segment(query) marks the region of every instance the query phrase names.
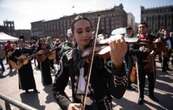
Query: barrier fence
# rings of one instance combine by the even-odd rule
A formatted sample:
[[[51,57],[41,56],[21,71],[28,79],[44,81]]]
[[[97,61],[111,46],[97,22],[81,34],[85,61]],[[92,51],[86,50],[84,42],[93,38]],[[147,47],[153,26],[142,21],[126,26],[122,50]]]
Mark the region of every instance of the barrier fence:
[[[21,110],[37,110],[37,109],[30,106],[19,101],[13,99],[0,93],[0,99],[2,99],[5,103],[5,110],[12,110],[11,107],[11,105],[15,105],[14,106],[19,108]],[[1,108],[0,107],[0,109],[1,109]]]

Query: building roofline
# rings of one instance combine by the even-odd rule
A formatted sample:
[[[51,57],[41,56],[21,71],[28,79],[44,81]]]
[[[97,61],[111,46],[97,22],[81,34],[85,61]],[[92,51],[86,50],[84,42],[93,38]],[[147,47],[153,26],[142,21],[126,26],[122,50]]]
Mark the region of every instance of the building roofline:
[[[173,5],[167,5],[163,6],[158,6],[154,7],[146,8],[143,6],[140,7],[143,8],[145,10],[150,10],[163,8],[168,8],[172,7],[173,9]]]
[[[125,13],[125,9],[124,11],[123,6],[121,3],[119,6],[114,6],[113,8],[102,10],[91,11],[79,13],[75,13],[71,15],[67,15],[60,17],[56,19],[48,20],[41,20],[33,22],[30,23],[41,22],[39,21],[46,22],[50,22],[58,20],[63,19],[66,17],[73,17],[77,15],[89,14],[96,13],[100,13],[113,10],[117,8],[123,9],[123,10]]]

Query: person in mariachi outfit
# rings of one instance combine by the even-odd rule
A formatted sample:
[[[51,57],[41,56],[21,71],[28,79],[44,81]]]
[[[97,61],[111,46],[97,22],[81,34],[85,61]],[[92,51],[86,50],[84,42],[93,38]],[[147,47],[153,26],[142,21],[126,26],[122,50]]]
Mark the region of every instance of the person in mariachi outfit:
[[[135,48],[133,51],[136,53],[138,66],[138,87],[139,93],[138,104],[140,104],[140,105],[144,103],[144,95],[145,81],[146,75],[148,76],[149,86],[149,96],[152,100],[157,101],[159,100],[155,97],[154,92],[156,78],[155,63],[155,59],[154,61],[155,55],[155,48],[152,48],[154,47],[150,45],[151,43],[152,45],[156,38],[153,35],[149,34],[148,29],[148,25],[145,23],[140,23],[138,27],[138,34],[137,36],[139,40],[138,41],[139,44]]]
[[[132,51],[131,53],[131,49],[133,48],[134,43],[137,43],[135,42],[131,43],[128,44],[128,49],[127,53],[125,57],[126,63],[126,72],[128,76],[128,87],[126,87],[130,90],[133,90],[133,88],[131,84],[134,82],[136,82],[135,79],[137,78],[134,78],[133,82],[132,79],[132,77],[131,79],[133,72],[132,74],[133,70],[134,66],[135,68],[135,59],[133,53]],[[136,38],[136,36],[132,27],[130,26],[129,26],[126,28],[127,32],[127,38],[131,39]],[[133,76],[135,77],[137,76]]]
[[[5,53],[3,44],[0,43],[0,61],[1,71],[0,76],[3,75],[4,70],[5,72],[5,67],[3,61],[3,60],[5,57]]]
[[[61,65],[59,73],[58,72],[55,79],[55,83],[53,85],[53,93],[55,98],[57,102],[63,110],[81,110],[84,106],[81,106],[81,104],[84,105],[83,98],[85,94],[85,87],[87,83],[87,81],[89,70],[90,62],[82,56],[82,52],[84,52],[87,47],[91,46],[92,42],[93,35],[92,32],[92,25],[90,20],[86,18],[81,16],[77,16],[74,20],[71,27],[72,31],[72,35],[74,39],[75,43],[75,46],[70,50],[65,51],[66,53],[61,58],[60,65]],[[123,61],[124,61],[124,57],[127,51],[127,45],[123,39],[118,39],[120,40],[111,41],[109,45],[110,45],[111,49],[110,54],[111,57],[109,59],[105,60],[97,56],[94,57],[93,68],[91,72],[91,78],[89,83],[88,81],[88,90],[87,92],[85,105],[85,110],[112,110],[112,103],[111,103],[113,98],[121,98],[125,92],[127,85],[127,78]],[[66,94],[64,90],[68,83],[69,79],[70,76],[72,87],[72,100],[69,99]]]
[[[6,42],[4,48],[5,46],[5,51],[6,61],[8,65],[9,57],[13,51],[14,49],[14,48],[11,41],[8,41]],[[12,68],[10,64],[9,66],[10,72],[12,72]]]
[[[37,89],[36,90],[36,85],[33,73],[33,70],[31,64],[31,59],[26,59],[27,60],[28,60],[26,64],[22,64],[20,67],[20,68],[16,68],[18,69],[19,83],[19,89],[25,90],[26,94],[27,93],[31,92],[28,90],[32,89],[34,89],[32,90],[36,93],[39,93]],[[20,57],[24,55],[28,56],[33,54],[33,49],[32,49],[25,47],[25,44],[23,36],[22,38],[21,36],[18,42],[19,48],[16,48],[12,54],[11,55],[9,59],[17,63],[17,66],[19,67],[19,63],[20,65],[21,63],[22,62],[18,63],[20,59],[18,58],[22,58]],[[24,60],[25,58],[26,58],[25,56]]]
[[[42,39],[40,42],[40,46],[37,51],[38,57],[42,60],[38,60],[38,61],[40,64],[41,75],[42,79],[42,83],[44,86],[51,85],[52,83],[51,68],[50,69],[51,65],[51,61],[48,59],[48,55],[49,47],[45,39]]]
[[[51,49],[55,48],[55,45],[52,37],[51,36],[47,36],[46,41],[48,45],[48,48]],[[56,72],[56,70],[54,66],[55,60],[56,59],[49,59],[51,70],[54,70],[51,72]]]
[[[164,30],[166,31],[163,31],[163,38],[162,39],[165,45],[165,47],[167,51],[163,54],[162,63],[162,72],[172,71],[169,67],[169,61],[171,56],[171,52],[173,47],[172,44],[173,46],[172,41],[172,39],[169,34],[168,30]]]

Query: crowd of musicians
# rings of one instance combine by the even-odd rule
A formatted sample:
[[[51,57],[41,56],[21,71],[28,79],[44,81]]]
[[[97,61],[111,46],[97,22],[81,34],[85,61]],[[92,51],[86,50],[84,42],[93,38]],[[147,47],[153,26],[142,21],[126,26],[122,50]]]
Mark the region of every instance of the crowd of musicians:
[[[138,91],[139,95],[138,102],[140,105],[144,103],[145,80],[147,75],[148,83],[148,94],[151,99],[158,102],[160,100],[155,96],[154,92],[156,80],[156,57],[161,64],[162,73],[163,72],[171,71],[170,65],[173,65],[173,32],[169,32],[166,28],[161,28],[155,36],[149,33],[149,26],[145,23],[140,23],[138,26],[138,32],[135,32],[131,26],[126,27],[127,35],[122,35],[120,39],[116,40],[110,42],[109,45],[111,49],[109,57],[105,58],[95,55],[92,63],[91,64],[92,58],[83,58],[82,55],[86,48],[93,46],[94,38],[97,30],[93,30],[92,27],[91,21],[84,17],[79,16],[79,17],[75,19],[65,41],[61,41],[59,38],[46,37],[35,40],[26,41],[22,35],[17,42],[8,41],[0,45],[0,53],[1,75],[6,71],[3,62],[4,58],[9,66],[10,72],[15,70],[18,72],[19,84],[19,89],[21,89],[28,93],[32,92],[39,93],[37,89],[33,71],[33,67],[31,61],[33,61],[35,68],[41,71],[41,75],[42,81],[43,86],[53,85],[52,89],[56,100],[62,109],[67,110],[78,110],[82,104],[85,94],[86,90],[85,85],[88,85],[85,106],[84,106],[86,110],[112,110],[112,106],[111,102],[113,98],[121,98],[125,92],[126,88],[133,90],[132,82],[133,83],[138,85]],[[69,84],[72,88],[72,101],[69,99],[64,91],[65,87]],[[126,42],[123,37],[134,38],[139,39],[135,42]],[[52,76],[52,71],[56,72],[55,81],[53,81]],[[93,63],[91,72],[91,76],[88,76],[90,70],[90,66]],[[61,67],[57,70],[54,66],[56,64]],[[86,81],[90,78],[89,82]],[[68,83],[69,80],[71,83]],[[93,31],[95,32],[93,35]],[[90,57],[90,55],[86,57]]]

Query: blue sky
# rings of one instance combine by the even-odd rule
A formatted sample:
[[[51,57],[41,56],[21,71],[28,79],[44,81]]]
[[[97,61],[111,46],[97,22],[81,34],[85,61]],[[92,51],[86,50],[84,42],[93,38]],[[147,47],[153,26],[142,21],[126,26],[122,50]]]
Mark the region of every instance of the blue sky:
[[[18,29],[29,29],[31,28],[30,23],[34,21],[45,20],[57,19],[60,17],[67,15],[72,15],[73,13],[77,13],[100,10],[109,9],[113,7],[122,3],[126,12],[130,12],[135,16],[135,20],[136,22],[140,22],[140,6],[144,6],[146,8],[158,7],[160,6],[173,5],[173,0],[0,0],[0,25],[2,25],[4,20],[11,20],[15,22],[15,28]],[[74,8],[71,7],[75,6],[74,7]]]

